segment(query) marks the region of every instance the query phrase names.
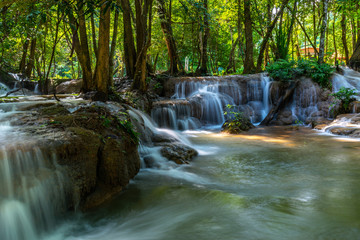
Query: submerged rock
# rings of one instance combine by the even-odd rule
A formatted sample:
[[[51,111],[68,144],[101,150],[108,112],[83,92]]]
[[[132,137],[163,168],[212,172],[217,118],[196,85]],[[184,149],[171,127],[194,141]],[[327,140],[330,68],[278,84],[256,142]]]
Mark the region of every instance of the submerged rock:
[[[190,147],[179,142],[175,142],[177,143],[169,143],[161,144],[162,148],[161,146],[160,152],[162,156],[178,164],[188,164],[188,160],[189,161],[194,157],[198,155],[197,151],[194,149]]]

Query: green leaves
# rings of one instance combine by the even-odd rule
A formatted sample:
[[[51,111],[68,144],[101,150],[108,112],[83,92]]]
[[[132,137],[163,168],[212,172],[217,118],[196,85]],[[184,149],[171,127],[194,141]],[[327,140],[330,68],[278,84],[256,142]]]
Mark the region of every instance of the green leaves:
[[[266,69],[271,77],[275,80],[285,82],[293,80],[301,76],[306,76],[312,78],[312,80],[318,83],[321,87],[326,88],[331,88],[331,83],[329,80],[331,76],[335,69],[326,63],[320,64],[313,60],[309,60],[289,61],[281,59],[266,67]]]
[[[332,95],[330,96],[334,96],[336,100],[339,100],[343,106],[345,110],[348,109],[350,103],[356,100],[354,97],[356,95],[356,91],[354,89],[342,87],[338,92],[330,94]]]

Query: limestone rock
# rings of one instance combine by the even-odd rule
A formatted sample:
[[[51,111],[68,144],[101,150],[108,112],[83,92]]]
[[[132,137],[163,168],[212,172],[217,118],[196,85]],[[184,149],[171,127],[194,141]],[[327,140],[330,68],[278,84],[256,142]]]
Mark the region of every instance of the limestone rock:
[[[81,89],[83,81],[82,79],[75,79],[73,80],[67,81],[60,84],[56,87],[56,93],[59,94],[66,94],[79,93]]]

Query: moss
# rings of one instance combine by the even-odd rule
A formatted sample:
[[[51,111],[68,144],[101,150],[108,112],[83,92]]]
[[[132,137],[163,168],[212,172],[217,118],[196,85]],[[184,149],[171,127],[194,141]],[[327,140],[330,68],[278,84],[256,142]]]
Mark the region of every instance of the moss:
[[[40,114],[45,115],[55,116],[56,115],[64,115],[69,114],[69,112],[64,106],[60,105],[53,105],[53,106],[42,108],[39,110]]]

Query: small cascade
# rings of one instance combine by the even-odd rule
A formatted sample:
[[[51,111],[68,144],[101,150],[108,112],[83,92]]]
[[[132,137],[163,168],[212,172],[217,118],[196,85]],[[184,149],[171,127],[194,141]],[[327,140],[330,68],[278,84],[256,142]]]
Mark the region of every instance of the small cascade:
[[[337,92],[343,87],[353,89],[359,94],[356,97],[359,102],[360,100],[360,73],[347,68],[343,68],[343,71],[344,75],[336,74],[335,73],[332,82],[333,88],[333,92]]]
[[[158,128],[157,126],[149,116],[142,112],[133,108],[128,111],[136,130],[140,133],[140,138],[139,153],[142,161],[141,166],[143,168],[149,167],[152,168],[167,169],[176,166],[176,164],[165,157],[161,154],[161,150],[165,147],[174,147],[183,150],[182,154],[186,155],[185,151],[192,150],[191,145],[187,138],[180,133],[169,129],[163,128]]]
[[[57,165],[56,156],[47,151],[43,152],[37,147],[35,142],[29,141],[14,128],[5,119],[13,116],[17,112],[5,112],[0,109],[0,212],[0,235],[2,240],[36,240],[40,239],[43,233],[55,227],[57,216],[66,209],[65,198],[66,186],[66,179],[61,167]]]
[[[35,86],[34,91],[35,94],[41,94],[41,93],[39,89],[39,84],[38,82]]]
[[[225,121],[224,111],[227,111],[227,106],[232,105],[249,117],[253,123],[258,123],[265,118],[271,106],[270,99],[270,94],[271,80],[263,73],[260,78],[242,82],[237,81],[236,76],[227,78],[215,77],[208,77],[180,79],[175,85],[175,92],[171,101],[161,101],[154,104],[151,116],[160,127],[165,127],[177,130],[182,130],[197,129],[201,127],[210,128],[220,128]]]
[[[317,103],[318,105],[318,89],[315,85],[311,80],[308,79],[301,82],[299,87],[295,89],[293,100],[291,107],[292,114],[295,119],[299,121],[306,122],[307,118],[315,116],[317,114],[318,110]]]
[[[0,96],[2,96],[6,94],[9,90],[7,86],[1,83],[0,84]]]

